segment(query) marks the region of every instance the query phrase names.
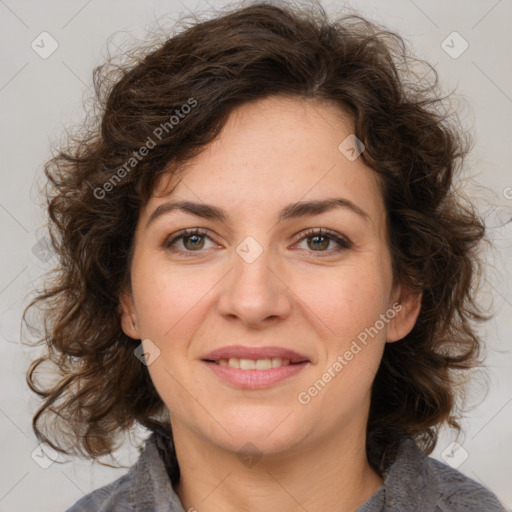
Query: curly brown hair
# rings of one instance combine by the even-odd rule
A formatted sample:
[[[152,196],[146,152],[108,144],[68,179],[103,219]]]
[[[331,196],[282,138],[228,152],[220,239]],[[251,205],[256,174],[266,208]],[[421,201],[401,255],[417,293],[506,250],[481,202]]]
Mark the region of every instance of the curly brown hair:
[[[170,424],[159,416],[164,406],[145,367],[134,355],[134,341],[121,330],[119,298],[124,286],[130,287],[130,269],[134,230],[141,210],[148,201],[159,177],[168,172],[176,173],[218,135],[231,112],[243,104],[275,94],[334,101],[354,117],[354,133],[366,148],[360,158],[380,176],[386,209],[394,280],[422,294],[421,310],[413,330],[399,342],[387,344],[373,386],[367,433],[367,452],[370,463],[378,472],[383,454],[407,435],[413,436],[427,454],[435,447],[439,426],[445,423],[460,430],[455,412],[461,375],[481,364],[482,344],[475,325],[486,318],[474,295],[482,273],[479,248],[486,230],[474,207],[455,190],[454,178],[472,144],[440,90],[435,68],[413,57],[400,36],[353,13],[331,21],[323,9],[257,2],[187,26],[154,49],[135,52],[120,66],[112,59],[94,70],[95,106],[86,123],[45,166],[50,233],[53,247],[60,260],[52,281],[26,308],[22,319],[36,303],[44,310],[44,333],[39,342],[45,345],[45,354],[32,363],[26,377],[31,388],[45,400],[32,418],[36,436],[64,453],[74,453],[94,458],[113,452],[119,434],[137,423],[151,430],[170,429]],[[39,383],[37,368],[48,361],[58,369],[59,378],[51,383]],[[42,418],[55,420],[42,427]]]

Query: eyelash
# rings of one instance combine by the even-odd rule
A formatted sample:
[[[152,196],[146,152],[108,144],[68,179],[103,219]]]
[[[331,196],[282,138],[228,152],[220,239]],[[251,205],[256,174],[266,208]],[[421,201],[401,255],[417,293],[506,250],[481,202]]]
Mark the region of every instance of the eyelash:
[[[337,243],[339,247],[325,251],[309,251],[313,253],[318,253],[311,257],[317,257],[321,258],[324,257],[323,254],[331,256],[333,252],[338,253],[351,248],[352,244],[349,240],[336,234],[336,233],[324,228],[309,228],[296,243],[299,243],[306,239],[318,236],[326,237]],[[202,252],[201,250],[195,251],[177,249],[172,247],[178,240],[184,238],[196,235],[209,237],[206,231],[199,228],[194,228],[190,229],[185,229],[178,232],[163,243],[164,247],[175,252],[181,253],[187,257],[197,253]]]

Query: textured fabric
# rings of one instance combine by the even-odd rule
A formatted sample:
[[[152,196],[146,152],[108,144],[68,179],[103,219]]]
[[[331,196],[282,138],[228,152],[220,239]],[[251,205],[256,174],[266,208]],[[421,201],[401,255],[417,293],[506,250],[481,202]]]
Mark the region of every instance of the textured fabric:
[[[355,512],[507,512],[495,496],[483,486],[454,469],[430,457],[425,456],[410,438],[401,444],[394,461],[388,469],[383,472],[383,485]],[[83,498],[65,512],[185,512],[183,507],[171,484],[170,474],[176,474],[177,468],[166,468],[162,451],[166,445],[166,440],[154,432],[146,442],[143,450],[137,462],[128,473],[112,483],[97,490]]]

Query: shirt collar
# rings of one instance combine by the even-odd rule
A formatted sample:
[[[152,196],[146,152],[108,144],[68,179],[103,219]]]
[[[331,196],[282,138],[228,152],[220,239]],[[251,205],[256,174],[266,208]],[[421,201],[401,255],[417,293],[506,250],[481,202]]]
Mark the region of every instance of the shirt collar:
[[[406,438],[399,446],[394,462],[383,472],[383,484],[356,512],[384,512],[402,510],[433,510],[440,497],[438,478],[429,464],[425,464],[425,455],[416,445],[412,438]],[[139,460],[133,468],[131,499],[135,512],[185,512],[178,496],[172,486],[166,468],[158,450],[159,444],[164,445],[167,441],[154,432],[148,439]]]
[[[139,459],[133,469],[133,484],[131,492],[131,499],[134,511],[139,512],[185,512],[178,496],[172,486],[163,461],[158,451],[158,443],[162,441],[158,439],[158,434],[154,433],[148,438],[144,449]]]
[[[441,495],[439,489],[439,480],[431,465],[426,463],[426,456],[417,446],[412,438],[406,438],[400,444],[395,459],[391,465],[383,471],[383,485],[355,512],[388,512],[406,510],[435,510]]]

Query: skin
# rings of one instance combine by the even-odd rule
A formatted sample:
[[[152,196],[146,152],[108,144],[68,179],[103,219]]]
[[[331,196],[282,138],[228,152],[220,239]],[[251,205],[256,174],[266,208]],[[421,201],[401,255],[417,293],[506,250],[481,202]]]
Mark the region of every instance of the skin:
[[[157,185],[137,224],[131,272],[131,290],[125,290],[120,298],[123,331],[136,340],[150,339],[160,352],[148,368],[155,387],[169,410],[182,477],[176,489],[186,511],[193,507],[201,512],[291,510],[354,511],[376,491],[383,482],[368,464],[365,449],[365,432],[370,402],[370,389],[386,343],[402,339],[413,327],[420,309],[421,296],[394,285],[386,231],[386,212],[376,173],[364,165],[360,157],[350,162],[337,147],[353,131],[351,118],[335,104],[287,97],[272,97],[240,107],[232,113],[218,138],[189,163],[178,179],[167,175]],[[277,345],[305,354],[311,362],[298,374],[267,389],[243,390],[220,381],[200,359],[211,350],[235,343],[250,346]],[[296,396],[311,387],[364,329],[372,325],[398,301],[402,308],[370,341],[306,406]],[[349,199],[367,214],[367,219],[346,208],[338,208],[316,215],[276,222],[279,210],[292,203],[333,197]],[[156,207],[173,199],[208,203],[227,210],[228,223],[175,210],[159,217],[146,228],[146,223]],[[351,247],[335,252],[338,243],[303,237],[308,228],[326,228],[351,241]],[[164,247],[164,242],[181,229],[198,227],[208,231],[206,238],[177,240],[175,249],[189,252],[185,256]],[[235,250],[248,235],[256,239],[262,250],[262,254],[249,264]],[[237,454],[249,442],[259,456],[248,463]]]

